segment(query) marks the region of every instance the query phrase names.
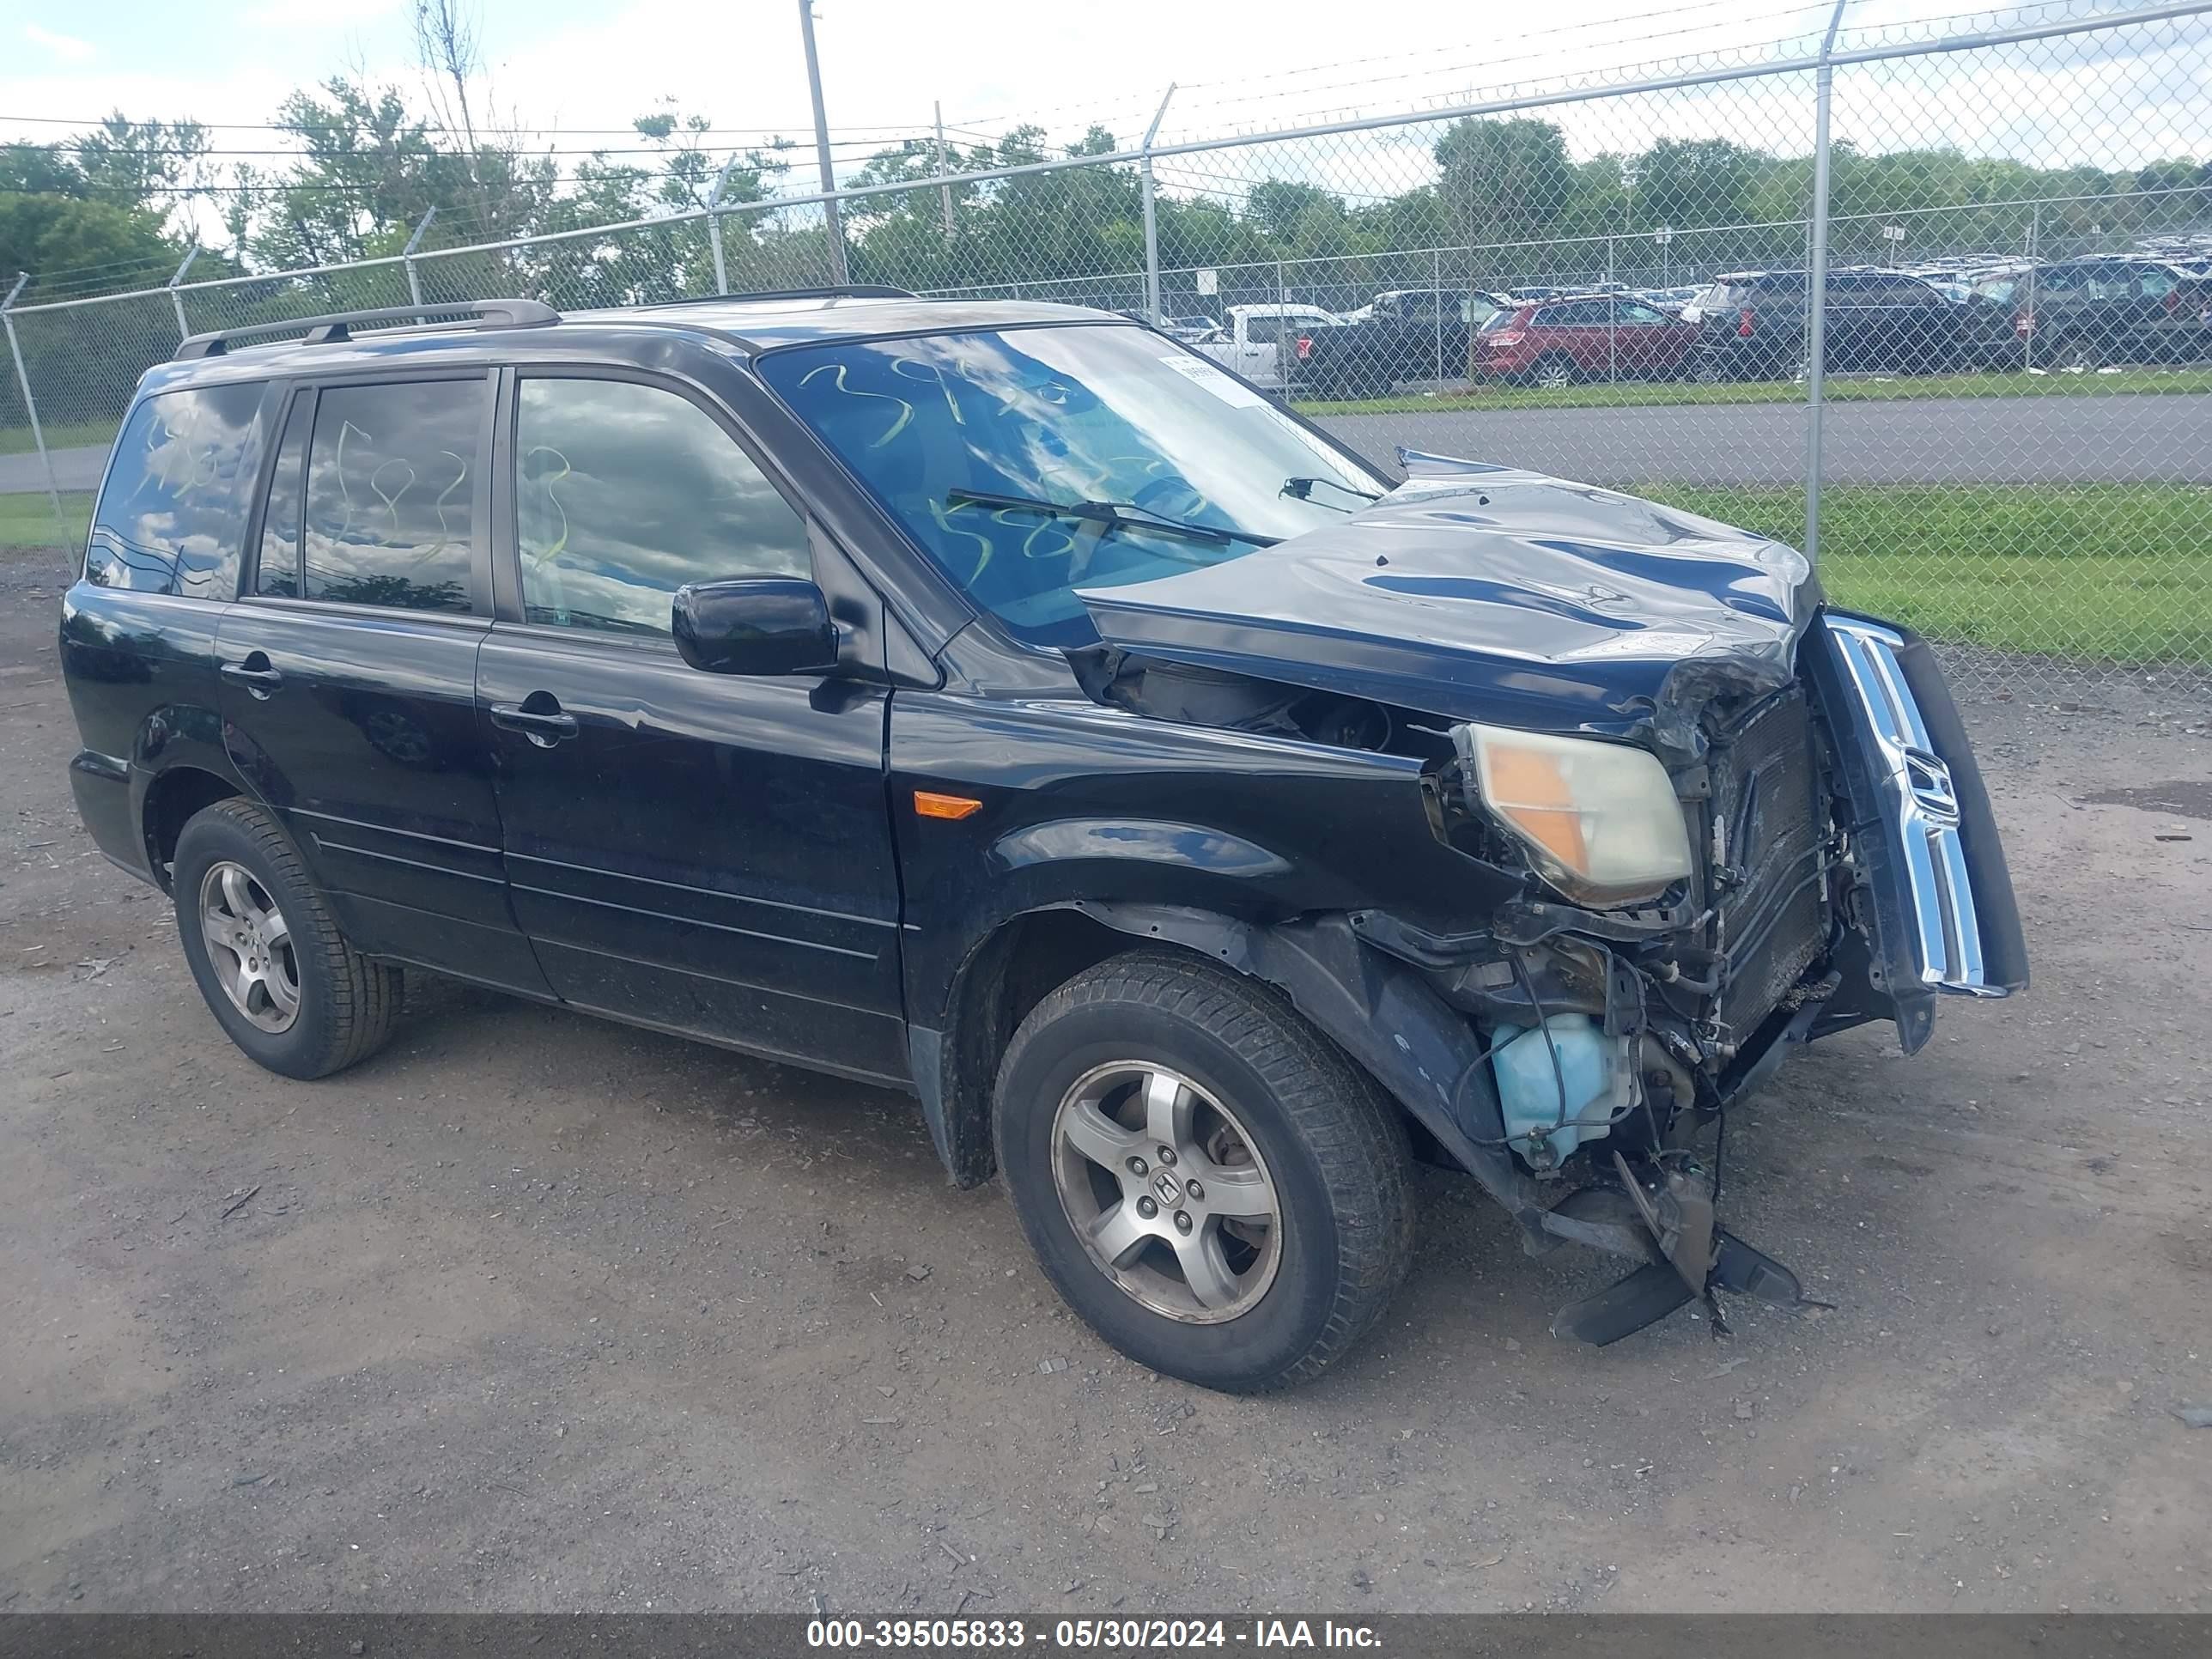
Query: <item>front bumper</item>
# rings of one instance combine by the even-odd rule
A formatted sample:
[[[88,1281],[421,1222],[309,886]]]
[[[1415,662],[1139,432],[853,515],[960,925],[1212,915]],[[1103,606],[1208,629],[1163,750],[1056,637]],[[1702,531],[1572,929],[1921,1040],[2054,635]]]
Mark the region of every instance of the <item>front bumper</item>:
[[[1863,1001],[1867,1012],[1893,1018],[1907,1054],[1927,1041],[1939,994],[2003,996],[2028,984],[2027,960],[2014,899],[1990,803],[1948,687],[1926,643],[1900,626],[1827,611],[1807,637],[1806,665],[1829,721],[1847,798],[1869,952]]]

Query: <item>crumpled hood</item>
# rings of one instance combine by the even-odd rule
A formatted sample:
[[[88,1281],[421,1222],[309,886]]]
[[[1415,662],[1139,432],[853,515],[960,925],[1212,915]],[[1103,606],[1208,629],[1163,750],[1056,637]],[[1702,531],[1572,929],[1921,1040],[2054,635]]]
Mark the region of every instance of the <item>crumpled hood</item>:
[[[1130,653],[1390,702],[1441,715],[1557,730],[1628,733],[1648,725],[1664,746],[1695,749],[1694,710],[1718,685],[1764,690],[1791,675],[1796,642],[1820,598],[1804,556],[1767,538],[1644,500],[1517,469],[1403,453],[1408,480],[1380,501],[1346,519],[1230,562],[1148,582],[1080,592],[1103,642]]]

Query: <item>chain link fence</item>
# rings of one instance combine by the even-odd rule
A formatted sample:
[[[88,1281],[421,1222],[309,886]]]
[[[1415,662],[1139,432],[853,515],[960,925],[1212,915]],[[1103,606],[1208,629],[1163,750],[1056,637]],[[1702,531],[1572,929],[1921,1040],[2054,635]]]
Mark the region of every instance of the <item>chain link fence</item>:
[[[1067,302],[1138,314],[1294,404],[1386,468],[1402,448],[1509,463],[1645,495],[1807,547],[1836,600],[1904,620],[1946,643],[1960,678],[2043,695],[2116,671],[2182,678],[2201,692],[2212,661],[2212,84],[2204,81],[2212,3],[2118,9],[2098,0],[2063,0],[1911,29],[1832,26],[1795,52],[1724,56],[1595,83],[1510,88],[1445,108],[930,176],[927,168],[833,198],[799,197],[529,240],[7,311],[16,374],[0,390],[0,487],[52,492],[52,540],[80,538],[85,496],[138,376],[187,332],[360,308],[528,295],[568,311],[828,283],[833,273],[924,293]],[[8,459],[27,445],[33,398],[46,452],[33,472]]]

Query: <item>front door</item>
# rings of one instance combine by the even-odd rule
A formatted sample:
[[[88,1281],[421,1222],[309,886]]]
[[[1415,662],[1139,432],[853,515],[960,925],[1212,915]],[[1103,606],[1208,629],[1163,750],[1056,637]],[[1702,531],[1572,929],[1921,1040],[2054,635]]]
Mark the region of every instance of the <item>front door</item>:
[[[298,388],[291,398],[264,506],[256,559],[216,638],[224,739],[233,762],[282,821],[357,946],[511,989],[547,995],[547,988],[507,907],[489,760],[472,708],[476,656],[491,618],[488,555],[481,533],[487,515],[491,379],[480,370],[462,375]]]
[[[669,638],[672,593],[684,582],[750,575],[816,575],[805,525],[714,411],[671,386],[569,371],[518,374],[501,481],[515,534],[500,558],[501,611],[477,661],[477,696],[483,738],[493,753],[514,910],[560,996],[585,1008],[875,1079],[906,1078],[899,972],[899,899],[882,767],[886,690],[878,681],[817,675],[751,678],[705,673],[684,664]]]

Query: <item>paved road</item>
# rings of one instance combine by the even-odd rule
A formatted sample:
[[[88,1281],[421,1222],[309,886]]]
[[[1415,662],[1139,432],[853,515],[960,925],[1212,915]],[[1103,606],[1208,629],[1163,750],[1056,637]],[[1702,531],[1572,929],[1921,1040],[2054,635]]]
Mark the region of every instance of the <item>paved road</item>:
[[[98,486],[107,453],[105,446],[55,450],[52,454],[58,486],[64,490],[90,490]],[[47,487],[47,479],[35,453],[0,455],[0,494],[43,492]]]
[[[1871,483],[2157,481],[2212,483],[2212,395],[2117,394],[1830,404],[1825,441],[1829,482]],[[1583,481],[1619,486],[1650,480],[1726,484],[1791,483],[1802,477],[1806,416],[1802,405],[1763,404],[1461,411],[1328,417],[1320,422],[1364,453],[1381,460],[1397,446],[1523,465]]]
[[[1837,483],[2212,482],[2212,394],[2117,394],[2107,396],[1963,399],[1831,404],[1827,416],[1828,479]],[[1805,411],[1796,404],[1757,404],[1431,412],[1327,417],[1322,423],[1371,457],[1387,459],[1397,446],[1527,465],[1568,477],[1615,485],[1652,480],[1727,484],[1791,483],[1802,474]],[[57,478],[64,490],[96,488],[106,450],[89,447],[55,452]],[[45,489],[36,455],[0,456],[0,494]]]

